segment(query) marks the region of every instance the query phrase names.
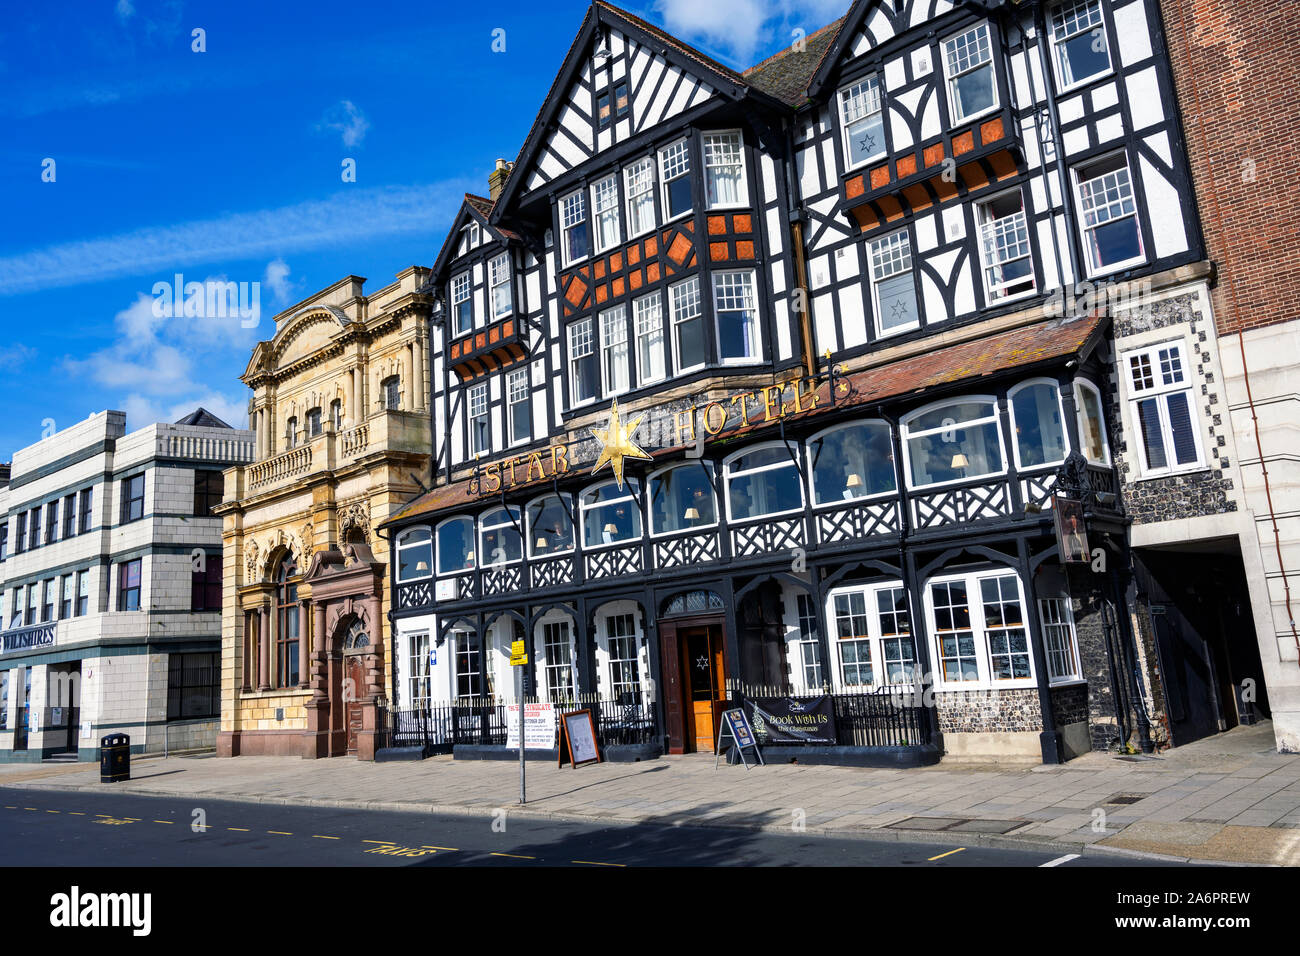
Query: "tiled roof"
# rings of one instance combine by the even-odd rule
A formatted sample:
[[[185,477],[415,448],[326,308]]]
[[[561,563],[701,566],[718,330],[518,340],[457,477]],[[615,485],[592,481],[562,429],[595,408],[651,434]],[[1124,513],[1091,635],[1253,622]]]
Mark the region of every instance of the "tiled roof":
[[[175,423],[181,425],[226,428],[228,429],[232,427],[201,406]]]
[[[841,18],[806,37],[803,51],[788,47],[744,71],[743,77],[745,82],[796,109],[807,103],[807,89],[826,52],[834,41],[846,18]]]
[[[837,381],[836,401],[832,404],[828,382],[820,385],[816,407],[784,416],[787,422],[823,416],[829,411],[874,404],[889,399],[901,399],[927,390],[956,385],[979,389],[983,378],[1083,353],[1094,344],[1105,320],[1099,316],[1070,320],[1053,320],[986,336],[855,372]],[[486,505],[487,499],[469,493],[470,481],[466,479],[426,492],[385,522],[384,526],[413,517],[438,513],[466,505]],[[726,441],[771,429],[758,422],[725,432]],[[648,449],[655,458],[666,457],[680,451],[679,447]],[[846,380],[849,394],[838,392]]]

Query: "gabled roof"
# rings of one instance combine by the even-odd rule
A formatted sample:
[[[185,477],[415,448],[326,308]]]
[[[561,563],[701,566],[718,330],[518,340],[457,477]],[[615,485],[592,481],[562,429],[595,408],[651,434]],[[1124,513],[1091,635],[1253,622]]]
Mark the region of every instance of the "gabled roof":
[[[791,107],[798,109],[810,102],[807,93],[810,82],[839,33],[847,17],[842,17],[805,38],[803,50],[788,47],[744,71],[743,77],[751,85],[766,92]]]
[[[665,59],[682,69],[701,76],[718,92],[734,100],[756,93],[776,107],[789,105],[762,88],[752,84],[741,74],[715,60],[692,46],[634,15],[601,0],[595,0],[587,12],[520,150],[511,175],[495,205],[495,217],[499,220],[503,210],[509,207],[526,179],[550,126],[565,104],[566,95],[580,73],[586,58],[584,54],[599,26],[612,27],[641,43],[659,49]]]
[[[201,407],[197,409],[173,424],[182,425],[224,428],[229,429],[233,427]]]
[[[494,204],[490,199],[472,194],[466,193],[461,206],[453,220],[450,228],[430,273],[429,280],[430,284],[437,284],[441,279],[445,268],[455,257],[455,251],[461,231],[467,221],[472,219],[495,240],[505,242],[518,239],[517,233],[491,224],[490,219]]]

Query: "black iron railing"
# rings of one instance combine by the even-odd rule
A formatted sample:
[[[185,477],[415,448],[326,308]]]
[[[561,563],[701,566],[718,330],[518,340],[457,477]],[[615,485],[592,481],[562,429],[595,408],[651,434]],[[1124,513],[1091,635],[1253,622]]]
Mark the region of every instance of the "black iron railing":
[[[873,691],[829,693],[835,726],[835,744],[839,746],[870,747],[923,746],[931,743],[930,724],[910,685],[885,686]],[[784,692],[779,688],[746,688],[733,688],[730,706],[741,707],[747,699],[766,709],[770,705],[786,699],[813,701],[813,696]],[[803,746],[797,742],[773,742],[777,746]]]

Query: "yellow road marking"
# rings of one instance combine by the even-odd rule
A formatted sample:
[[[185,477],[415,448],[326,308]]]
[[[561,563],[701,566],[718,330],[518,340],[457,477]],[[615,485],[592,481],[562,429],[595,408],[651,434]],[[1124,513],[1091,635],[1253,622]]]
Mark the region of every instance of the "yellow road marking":
[[[267,833],[277,835],[292,835],[292,833],[285,831],[267,831]]]
[[[6,806],[5,809],[16,809],[19,807],[13,806]]]
[[[242,828],[229,827],[226,829],[230,831],[241,832],[250,832],[248,828]]]
[[[313,835],[313,838],[328,839],[332,839],[336,840],[340,839],[339,837],[318,835]]]
[[[390,841],[364,840],[360,841],[364,843],[386,845],[397,845]]]
[[[450,851],[457,851],[458,848],[443,847],[439,846],[425,845],[421,845],[422,848],[429,849],[441,850]]]
[[[38,809],[39,808],[25,807],[22,809],[29,811],[37,811]]]
[[[572,863],[577,864],[617,867],[626,867],[626,864],[593,861],[573,860]]]
[[[174,823],[173,821],[154,820],[153,822],[160,824],[165,824],[170,825]]]
[[[61,812],[60,811],[56,810],[50,810],[48,809],[44,812],[57,814]]]
[[[536,857],[511,854],[507,853],[493,852],[489,855],[504,857],[522,859],[536,859]]]
[[[69,815],[87,815],[83,812],[69,811]]]
[[[928,861],[935,861],[965,850],[966,848],[962,847],[938,855],[930,858]]]

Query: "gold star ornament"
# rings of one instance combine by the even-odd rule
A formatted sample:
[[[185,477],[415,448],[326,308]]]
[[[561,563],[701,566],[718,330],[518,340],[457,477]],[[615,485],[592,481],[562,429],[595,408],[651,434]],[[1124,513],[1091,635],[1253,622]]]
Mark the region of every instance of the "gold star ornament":
[[[636,430],[644,416],[638,416],[625,426],[621,422],[616,398],[611,405],[610,417],[607,429],[590,428],[591,433],[602,443],[602,451],[591,473],[596,474],[607,463],[611,465],[618,488],[622,490],[624,482],[624,460],[628,458],[652,461],[652,456],[648,454],[633,441],[631,436]]]

